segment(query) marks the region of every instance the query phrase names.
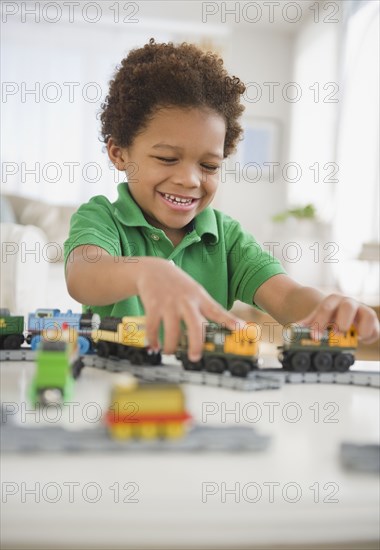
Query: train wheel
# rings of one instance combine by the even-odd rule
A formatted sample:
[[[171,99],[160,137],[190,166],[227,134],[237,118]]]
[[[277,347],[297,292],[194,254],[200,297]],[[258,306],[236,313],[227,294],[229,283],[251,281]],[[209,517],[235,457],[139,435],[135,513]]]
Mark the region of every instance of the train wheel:
[[[350,354],[339,354],[335,356],[334,361],[334,369],[339,372],[346,372],[349,368],[354,362],[354,357]]]
[[[172,439],[183,437],[185,433],[185,427],[183,423],[179,422],[171,422],[167,424],[166,425],[163,432],[165,438]]]
[[[154,366],[161,365],[162,361],[162,357],[160,352],[149,352],[147,356],[147,363],[150,365]]]
[[[233,376],[245,378],[247,376],[251,369],[250,364],[244,361],[238,360],[231,362],[229,369],[230,371]]]
[[[223,373],[226,369],[226,364],[224,360],[220,358],[216,357],[212,357],[210,358],[206,358],[205,363],[205,368],[207,372],[216,373]]]
[[[73,363],[72,368],[72,375],[74,379],[78,379],[80,375],[83,368],[84,368],[84,364],[81,358],[79,358]]]
[[[110,433],[112,437],[112,438],[120,440],[126,440],[131,438],[132,436],[132,426],[129,424],[125,424],[121,423],[119,424],[114,424],[110,429]]]
[[[283,369],[288,370],[292,369],[291,368],[290,365],[290,361],[289,354],[286,352],[280,352],[278,356],[278,359],[279,361],[282,365]]]
[[[202,360],[197,362],[193,362],[189,360],[187,356],[182,358],[182,363],[185,370],[194,371],[201,371],[203,368],[203,364]]]
[[[317,371],[322,372],[328,372],[332,370],[333,362],[333,360],[331,354],[327,352],[317,352],[313,357],[313,365]]]
[[[152,423],[142,423],[135,429],[137,429],[139,437],[143,439],[154,439],[158,437],[158,429],[156,424]]]
[[[80,355],[84,355],[87,354],[90,349],[90,341],[86,338],[82,336],[79,336],[78,340],[79,350]]]
[[[36,350],[38,347],[41,340],[41,336],[39,335],[32,337],[31,342],[31,348],[32,350]]]
[[[310,368],[311,366],[310,355],[304,352],[297,352],[291,357],[290,362],[292,370],[296,371],[297,372],[307,372]]]
[[[21,345],[24,341],[24,335],[14,334],[6,336],[3,342],[3,348],[5,349],[12,350],[20,348]]]
[[[39,398],[39,400],[42,405],[57,404],[61,402],[62,401],[63,393],[61,389],[59,388],[46,388],[38,392]]]
[[[99,341],[96,346],[97,353],[99,357],[103,357],[106,358],[109,356],[110,352],[109,346],[107,342],[103,341]]]
[[[141,366],[139,365],[143,365],[144,361],[144,357],[142,352],[138,350],[131,349],[128,354],[127,357],[131,364]]]

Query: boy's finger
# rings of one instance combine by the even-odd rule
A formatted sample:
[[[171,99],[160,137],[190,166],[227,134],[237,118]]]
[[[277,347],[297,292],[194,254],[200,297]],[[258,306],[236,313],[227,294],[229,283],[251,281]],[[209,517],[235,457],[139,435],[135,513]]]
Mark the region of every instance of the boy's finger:
[[[342,297],[338,295],[331,295],[326,298],[307,316],[298,322],[301,326],[307,326],[312,324],[316,324],[319,330],[323,330],[329,322],[334,320],[334,314],[336,309],[338,305],[342,299]]]
[[[174,354],[178,346],[179,337],[180,333],[180,317],[170,312],[170,315],[166,315],[163,319],[164,331],[164,343],[163,352],[166,354]]]
[[[380,330],[380,326],[379,321],[375,313],[371,308],[371,310],[363,312],[363,310],[359,310],[357,317],[355,320],[355,322],[360,340],[366,344],[370,344],[376,341],[379,337]]]
[[[242,327],[246,325],[245,321],[228,312],[218,304],[210,301],[202,309],[202,314],[208,319],[219,324],[225,324],[225,326],[231,330],[241,329]]]
[[[190,361],[195,362],[199,361],[203,354],[203,327],[207,324],[207,320],[200,314],[198,310],[194,309],[192,310],[188,310],[184,316],[184,320],[186,325],[188,338],[188,356]]]
[[[340,303],[338,309],[337,307],[336,315],[334,320],[337,326],[338,331],[342,333],[346,332],[354,322],[357,313],[358,307],[358,303],[355,301],[348,298],[344,298]]]
[[[146,312],[146,337],[149,344],[152,349],[157,350],[161,347],[158,336],[159,332],[159,328],[161,319],[159,315],[156,315],[152,313]]]

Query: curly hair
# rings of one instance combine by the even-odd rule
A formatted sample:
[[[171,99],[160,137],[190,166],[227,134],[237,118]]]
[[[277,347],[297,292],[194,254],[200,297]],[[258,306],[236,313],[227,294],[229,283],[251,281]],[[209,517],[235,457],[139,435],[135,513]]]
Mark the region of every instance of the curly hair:
[[[120,147],[130,147],[137,134],[141,132],[158,109],[171,106],[187,108],[202,108],[212,110],[222,116],[226,123],[226,132],[223,156],[227,157],[234,151],[242,133],[242,129],[238,120],[244,109],[240,102],[240,96],[245,92],[245,87],[238,77],[229,76],[223,65],[223,60],[212,52],[204,52],[194,45],[185,42],[177,46],[171,42],[158,44],[152,37],[143,47],[131,50],[127,57],[122,60],[121,64],[110,83],[109,93],[101,107],[101,132],[103,140],[106,144],[111,136]]]

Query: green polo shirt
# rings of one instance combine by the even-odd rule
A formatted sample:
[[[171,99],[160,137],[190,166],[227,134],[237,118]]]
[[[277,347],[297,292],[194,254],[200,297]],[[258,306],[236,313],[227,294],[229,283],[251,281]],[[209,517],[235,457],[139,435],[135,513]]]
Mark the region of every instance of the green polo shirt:
[[[272,276],[285,272],[278,260],[263,250],[251,235],[242,229],[238,222],[220,212],[209,207],[196,216],[188,232],[179,245],[175,247],[162,230],[156,228],[147,222],[140,208],[130,194],[127,183],[121,183],[118,187],[118,198],[113,204],[105,196],[96,196],[87,203],[81,206],[71,219],[70,234],[64,245],[65,262],[73,249],[81,245],[96,245],[115,257],[115,262],[129,262],[138,261],[138,256],[147,256],[164,258],[172,261],[203,286],[214,299],[226,309],[230,309],[236,299],[254,306],[253,296],[261,285]],[[133,296],[114,304],[103,306],[85,305],[85,309],[90,308],[101,316],[144,315],[144,309],[138,296]]]

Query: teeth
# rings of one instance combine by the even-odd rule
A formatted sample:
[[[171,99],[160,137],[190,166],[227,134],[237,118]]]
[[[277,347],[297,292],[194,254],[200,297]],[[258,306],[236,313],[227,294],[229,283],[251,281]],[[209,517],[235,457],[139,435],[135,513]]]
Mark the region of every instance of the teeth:
[[[178,197],[176,197],[173,195],[167,194],[165,193],[164,195],[166,199],[170,201],[171,202],[179,204],[191,204],[191,203],[193,199],[186,199]]]

